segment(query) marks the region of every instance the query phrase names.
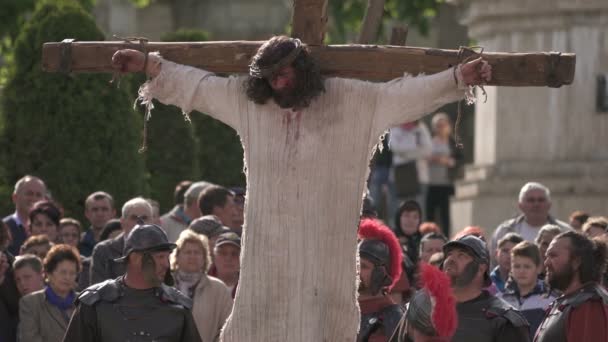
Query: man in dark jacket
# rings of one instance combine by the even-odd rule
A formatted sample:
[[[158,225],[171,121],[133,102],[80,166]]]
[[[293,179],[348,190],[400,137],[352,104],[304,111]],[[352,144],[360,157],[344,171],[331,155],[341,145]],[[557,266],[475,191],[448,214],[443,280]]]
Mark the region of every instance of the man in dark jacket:
[[[488,273],[489,265],[489,253],[485,244],[481,239],[471,235],[466,235],[443,246],[445,257],[443,268],[444,272],[451,278],[453,291],[457,301],[458,327],[452,341],[457,342],[486,342],[490,341],[495,342],[530,341],[528,323],[520,312],[502,300],[492,295],[483,289],[491,285],[491,281]]]
[[[115,238],[98,243],[93,250],[91,258],[90,275],[90,284],[95,284],[110,279],[114,279],[124,274],[125,270],[125,265],[121,263],[115,263],[114,259],[122,257],[126,237],[137,223],[150,223],[152,219],[153,210],[150,204],[144,198],[138,197],[130,200],[125,203],[122,208],[121,225],[123,233]]]
[[[63,342],[79,342],[83,341],[100,342],[137,341],[200,342],[201,339],[191,314],[192,303],[190,299],[173,288],[163,284],[169,270],[169,255],[176,245],[168,242],[167,236],[160,226],[153,225],[139,225],[133,229],[125,240],[124,256],[114,261],[126,264],[126,274],[118,279],[110,280],[89,287],[77,298],[78,306],[71,319]]]
[[[19,254],[21,245],[29,237],[28,218],[29,212],[33,204],[38,201],[43,200],[47,195],[47,189],[45,183],[37,177],[26,175],[16,182],[12,196],[12,200],[15,205],[15,213],[3,218],[3,222],[9,227],[12,238],[12,241],[7,250],[14,256]]]

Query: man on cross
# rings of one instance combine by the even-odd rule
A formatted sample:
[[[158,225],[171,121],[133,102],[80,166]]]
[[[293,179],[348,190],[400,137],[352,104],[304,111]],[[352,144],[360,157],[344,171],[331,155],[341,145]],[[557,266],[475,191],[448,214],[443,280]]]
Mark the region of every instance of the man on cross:
[[[264,42],[252,59],[248,76],[219,77],[207,71],[173,63],[155,54],[146,55],[136,50],[117,50],[112,59],[113,68],[123,73],[144,71],[152,79],[140,88],[140,99],[147,104],[154,98],[164,103],[177,105],[186,113],[195,110],[208,114],[234,128],[239,135],[244,148],[247,178],[247,197],[240,280],[233,312],[222,333],[223,341],[349,341],[355,340],[359,323],[356,280],[356,230],[370,158],[380,135],[392,126],[417,119],[443,105],[461,99],[467,86],[478,85],[491,80],[492,70],[486,61],[477,59],[432,75],[415,77],[407,75],[385,83],[378,83],[333,77],[323,78],[308,48],[297,39],[279,36]]]

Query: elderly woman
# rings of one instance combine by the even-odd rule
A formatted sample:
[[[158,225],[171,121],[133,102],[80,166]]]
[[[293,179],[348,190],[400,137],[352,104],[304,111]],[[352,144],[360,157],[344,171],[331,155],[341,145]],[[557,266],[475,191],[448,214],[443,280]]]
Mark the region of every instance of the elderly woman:
[[[20,324],[18,330],[18,341],[37,342],[58,342],[62,341],[71,315],[74,309],[76,279],[81,266],[79,253],[74,247],[64,244],[54,245],[44,259],[44,268],[47,278],[47,285],[43,290],[37,291],[25,296],[20,300],[19,309]]]
[[[60,222],[62,215],[60,209],[51,201],[47,200],[36,202],[30,210],[29,215],[30,228],[31,236],[42,235],[47,235],[50,241],[54,243],[59,241],[58,231]]]
[[[171,255],[171,264],[176,288],[193,299],[193,305],[192,314],[202,340],[211,342],[218,340],[221,329],[232,309],[232,300],[229,290],[221,280],[207,275],[210,262],[209,248],[207,238],[190,230],[183,230],[177,241],[177,247]]]

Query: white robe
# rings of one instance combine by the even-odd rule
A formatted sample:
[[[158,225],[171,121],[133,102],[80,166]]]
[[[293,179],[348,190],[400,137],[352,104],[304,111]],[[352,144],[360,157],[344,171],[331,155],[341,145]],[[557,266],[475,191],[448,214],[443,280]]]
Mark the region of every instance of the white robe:
[[[357,304],[357,229],[363,193],[372,151],[380,135],[391,126],[417,119],[445,104],[461,99],[464,94],[455,84],[452,69],[425,77],[404,77],[385,83],[374,83],[352,79],[330,78],[325,80],[326,91],[311,102],[309,107],[298,112],[282,109],[271,100],[265,105],[256,105],[245,96],[243,84],[245,76],[218,77],[208,72],[163,60],[160,74],[141,88],[141,94],[146,98],[154,97],[163,103],[179,106],[186,113],[195,110],[208,114],[234,128],[239,135],[244,148],[247,182],[247,192],[240,279],[233,312],[223,332],[223,341],[237,342],[354,341],[359,325],[359,312]]]

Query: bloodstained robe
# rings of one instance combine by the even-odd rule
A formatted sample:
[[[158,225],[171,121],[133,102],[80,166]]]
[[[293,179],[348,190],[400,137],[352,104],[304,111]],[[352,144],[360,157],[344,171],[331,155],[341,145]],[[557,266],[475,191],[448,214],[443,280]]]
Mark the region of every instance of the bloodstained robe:
[[[218,77],[206,71],[161,60],[161,73],[141,87],[139,96],[145,101],[156,97],[161,103],[177,105],[186,113],[196,110],[214,117],[235,129],[243,144],[247,181],[247,194],[242,242],[240,278],[233,311],[222,333],[224,342],[296,342],[355,341],[360,319],[357,303],[357,228],[369,162],[380,135],[392,126],[417,119],[445,104],[461,99],[465,92],[456,85],[452,69],[428,76],[418,77],[405,76],[386,83],[378,83],[342,78],[326,78],[325,84],[326,91],[312,101],[309,107],[296,111],[281,108],[271,100],[261,106],[248,99],[244,91],[245,76]]]

